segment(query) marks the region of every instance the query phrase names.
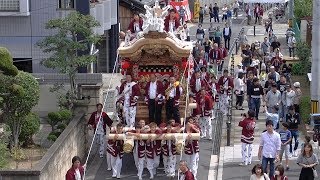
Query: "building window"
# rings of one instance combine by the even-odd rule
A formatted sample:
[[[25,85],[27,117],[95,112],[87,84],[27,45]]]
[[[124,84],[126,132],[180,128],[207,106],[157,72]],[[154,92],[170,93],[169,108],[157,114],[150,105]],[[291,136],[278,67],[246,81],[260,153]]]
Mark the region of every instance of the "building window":
[[[20,10],[20,0],[0,0],[0,11],[13,12],[19,12]]]
[[[75,7],[75,0],[59,0],[59,6],[57,6],[61,9],[74,9]]]

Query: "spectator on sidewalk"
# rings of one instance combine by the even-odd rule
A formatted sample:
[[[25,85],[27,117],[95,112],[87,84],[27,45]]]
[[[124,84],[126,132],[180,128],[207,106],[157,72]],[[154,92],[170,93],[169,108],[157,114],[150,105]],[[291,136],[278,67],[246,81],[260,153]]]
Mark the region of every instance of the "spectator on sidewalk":
[[[204,57],[207,62],[209,62],[209,53],[213,44],[211,40],[210,41],[208,37],[205,37],[205,41],[203,43],[204,49],[204,53],[205,51]]]
[[[227,24],[226,22],[225,27],[223,30],[223,34],[225,45],[225,49],[226,47],[229,51],[230,47],[230,40],[232,33],[231,27],[230,27],[228,23]]]
[[[296,41],[295,37],[294,37],[293,33],[290,33],[288,39],[287,44],[288,42],[289,52],[289,56],[294,58],[295,56]]]
[[[202,24],[203,24],[203,22],[205,11],[203,7],[200,7],[199,16],[199,23]]]
[[[212,18],[214,18],[213,9],[213,7],[211,3],[209,6],[209,16],[210,24],[212,22]]]
[[[299,133],[298,126],[299,126],[301,121],[300,116],[300,114],[295,112],[293,106],[289,107],[289,112],[286,116],[287,123],[289,124],[289,129],[292,135],[292,141],[294,137],[294,148],[292,148],[292,142],[291,140],[290,147],[290,153],[293,153],[293,156],[298,156],[297,147],[298,149],[299,141]]]
[[[262,162],[263,171],[267,173],[267,169],[268,163],[270,164],[270,168],[269,177],[272,177],[274,174],[274,169],[275,161],[279,161],[279,153],[281,149],[281,141],[280,136],[273,128],[273,123],[271,120],[267,120],[266,125],[266,127],[267,131],[262,133],[260,141],[260,145],[258,153],[258,158],[263,161]]]
[[[293,104],[295,112],[300,113],[300,106],[302,93],[300,87],[300,83],[298,82],[297,82],[293,83],[293,84],[295,95],[293,100]]]
[[[246,35],[245,32],[246,31],[242,31],[240,32],[239,41],[239,47],[241,47],[241,48],[245,47],[246,44],[248,44],[248,40]]]
[[[254,140],[254,133],[255,125],[256,123],[254,119],[255,113],[253,110],[249,110],[248,112],[248,116],[239,122],[238,126],[242,127],[242,133],[241,137],[242,147],[242,163],[238,164],[241,166],[245,165],[250,165],[252,162],[252,144]]]
[[[273,180],[288,180],[288,177],[284,175],[284,167],[280,164],[278,165],[277,166],[275,170],[275,175],[270,179]]]
[[[242,62],[244,69],[245,72],[247,68],[252,62],[252,53],[250,49],[250,45],[248,43],[246,46],[245,44],[245,48],[242,51],[241,58],[242,56]]]
[[[220,27],[221,26],[217,26],[215,33],[215,43],[219,44],[217,45],[220,46],[222,37],[223,36],[223,32],[221,32]]]
[[[247,18],[247,25],[250,25],[252,16],[252,12],[250,4],[247,4],[245,8],[245,10]]]
[[[247,98],[248,106],[250,109],[252,105],[251,104],[251,99],[249,90],[253,88],[253,80],[254,76],[252,72],[250,72],[252,71],[248,72],[246,82]]]
[[[180,6],[179,10],[178,13],[179,11],[179,16],[180,24],[184,24],[185,22],[185,11],[186,11],[183,6]]]
[[[286,170],[289,170],[289,143],[291,143],[292,138],[290,130],[288,130],[289,126],[288,123],[284,122],[285,123],[282,123],[283,128],[279,132],[281,140],[282,145],[281,143],[280,159],[280,163],[282,163],[283,152],[285,154],[286,162]]]
[[[289,84],[287,84],[286,87],[286,91],[283,92],[282,95],[283,112],[284,115],[288,114],[289,108],[289,107],[293,107],[293,102],[295,94],[295,91],[291,89],[291,85]]]
[[[205,32],[203,28],[202,29],[202,24],[199,24],[198,27],[196,34],[197,42],[201,43],[199,44],[202,45],[205,34]]]
[[[227,4],[224,4],[224,7],[222,9],[222,23],[225,19],[225,22],[227,22],[227,14],[228,8]]]
[[[272,52],[276,52],[275,51],[278,47],[279,49],[281,45],[280,42],[279,42],[277,37],[275,35],[272,39],[271,45],[269,46],[273,47],[271,49]]]
[[[216,29],[217,28],[213,27],[213,23],[210,23],[210,27],[208,29],[209,40],[212,42],[216,41],[215,40],[215,35]]]
[[[301,172],[299,178],[299,180],[314,180],[315,178],[314,173],[314,169],[319,163],[318,159],[316,155],[313,151],[313,148],[311,144],[306,144],[304,148],[304,150],[299,156],[297,160],[297,164],[302,167]]]
[[[265,41],[261,43],[261,48],[262,52],[264,55],[265,57],[270,51],[270,47],[271,43],[268,41],[268,37],[265,37],[264,40]]]
[[[234,17],[238,18],[236,17],[238,17],[239,5],[238,1],[236,0],[233,5],[233,11]]]
[[[270,180],[270,179],[266,173],[265,174],[261,164],[258,164],[254,166],[252,170],[252,176],[251,174],[250,180]]]
[[[266,97],[266,105],[268,109],[269,112],[271,112],[273,107],[275,106],[279,107],[279,106],[281,103],[281,94],[279,90],[278,91],[277,86],[274,82],[271,86],[271,90],[267,92]]]
[[[239,72],[237,76],[238,77],[235,81],[235,86],[236,102],[236,109],[239,110],[244,110],[244,108],[242,106],[244,99],[244,89],[245,85],[244,80],[244,74],[242,69],[241,68],[242,72]]]
[[[265,106],[266,120],[271,120],[273,122],[273,126],[274,130],[277,130],[278,128],[279,119],[278,110],[279,110],[278,106],[273,106],[270,112],[269,112],[267,108]]]
[[[213,13],[214,21],[219,23],[219,8],[217,4],[218,3],[215,3],[213,9]]]
[[[251,109],[255,111],[255,117],[257,121],[258,119],[259,111],[261,103],[261,97],[262,99],[262,100],[265,104],[265,95],[262,87],[260,83],[258,78],[255,77],[253,80],[253,86],[249,89],[248,90],[248,96],[250,97],[251,103],[251,107],[248,108]]]

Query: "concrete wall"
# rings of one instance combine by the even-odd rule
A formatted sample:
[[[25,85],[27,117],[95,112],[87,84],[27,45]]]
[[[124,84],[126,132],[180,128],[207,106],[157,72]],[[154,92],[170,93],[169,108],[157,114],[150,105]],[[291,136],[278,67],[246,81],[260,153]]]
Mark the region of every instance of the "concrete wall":
[[[60,180],[64,179],[67,171],[71,166],[71,161],[72,157],[77,155],[81,157],[85,156],[87,148],[87,143],[86,136],[87,132],[86,127],[86,122],[84,114],[87,111],[85,107],[78,110],[76,115],[56,141],[46,153],[40,161],[35,165],[33,169],[29,170],[6,170],[0,171],[0,180]]]

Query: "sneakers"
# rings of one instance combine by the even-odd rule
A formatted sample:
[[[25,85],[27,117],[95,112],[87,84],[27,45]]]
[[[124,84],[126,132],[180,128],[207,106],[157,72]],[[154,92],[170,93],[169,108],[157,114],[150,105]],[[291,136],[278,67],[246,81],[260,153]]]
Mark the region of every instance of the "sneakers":
[[[296,157],[298,156],[297,150],[294,150],[293,152],[293,156]]]
[[[288,171],[290,169],[289,166],[286,166],[286,170]]]
[[[246,164],[242,162],[242,163],[239,164],[239,166],[246,166]]]
[[[111,168],[107,168],[107,171],[111,171],[112,169]]]

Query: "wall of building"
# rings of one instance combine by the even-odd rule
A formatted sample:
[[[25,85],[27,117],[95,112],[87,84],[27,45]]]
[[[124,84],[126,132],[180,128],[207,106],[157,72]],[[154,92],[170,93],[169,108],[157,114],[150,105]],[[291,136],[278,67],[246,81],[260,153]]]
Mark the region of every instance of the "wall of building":
[[[87,143],[86,136],[87,132],[85,116],[83,112],[87,110],[85,109],[80,110],[66,128],[56,141],[46,153],[37,165],[35,165],[33,169],[29,170],[6,170],[0,171],[0,179],[3,180],[56,180],[60,180],[65,179],[65,175],[67,171],[72,165],[71,160],[73,156],[85,157],[87,149]]]

